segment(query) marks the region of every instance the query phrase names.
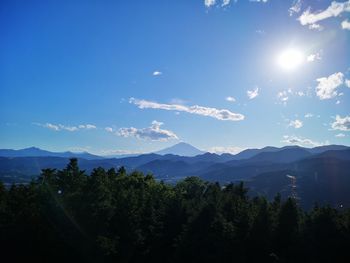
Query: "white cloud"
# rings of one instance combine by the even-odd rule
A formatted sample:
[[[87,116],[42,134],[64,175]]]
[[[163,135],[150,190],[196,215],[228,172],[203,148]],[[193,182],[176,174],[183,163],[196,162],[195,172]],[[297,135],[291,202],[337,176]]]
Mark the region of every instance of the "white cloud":
[[[290,92],[285,90],[283,91],[278,92],[277,96],[278,100],[279,100],[283,103],[286,104],[289,99],[288,93],[289,94]]]
[[[310,118],[314,116],[313,115],[312,113],[308,113],[307,114],[306,113],[304,117],[306,118]]]
[[[91,151],[91,147],[89,146],[82,147],[78,146],[72,146],[74,147],[69,147],[68,150],[74,152],[81,153],[85,152],[89,152]]]
[[[219,1],[215,0],[204,0],[204,5],[208,8],[209,8],[215,5],[215,6],[219,7],[218,6],[224,7],[230,5],[231,1],[232,2],[236,3],[238,0],[217,0]],[[221,4],[218,3],[222,2],[221,3]]]
[[[108,132],[113,132],[113,128],[109,127],[105,127],[105,130]]]
[[[222,2],[221,6],[225,6],[230,4],[230,0],[222,0]],[[237,1],[238,0],[236,0],[236,1]]]
[[[244,115],[238,113],[234,113],[226,109],[220,109],[205,107],[197,105],[192,106],[188,106],[176,104],[164,104],[151,101],[135,99],[136,98],[130,98],[129,102],[136,105],[141,109],[160,109],[164,110],[182,112],[180,111],[198,115],[211,117],[219,120],[238,121],[244,120]]]
[[[286,105],[288,101],[292,98],[296,96],[299,97],[304,97],[306,96],[311,97],[312,91],[311,93],[312,88],[310,86],[310,90],[309,88],[305,91],[300,90],[298,91],[293,90],[289,88],[288,90],[283,90],[278,92],[277,95],[277,99],[279,102],[277,103],[281,104]]]
[[[350,80],[346,79],[345,81],[345,85],[349,88],[350,88]]]
[[[100,154],[104,156],[115,155],[132,155],[130,154],[134,155],[143,154],[143,152],[136,151],[124,150],[108,149],[104,149],[100,151],[102,153]]]
[[[61,128],[57,125],[56,125],[49,123],[45,123],[47,124],[38,124],[38,126],[40,126],[50,129],[57,131],[61,130],[59,129]]]
[[[204,0],[204,3],[206,7],[210,7],[214,5],[215,5],[216,1],[217,0]]]
[[[331,124],[332,130],[349,131],[350,131],[350,116],[345,116],[344,118],[340,117],[342,116],[336,115],[335,121]]]
[[[301,25],[312,25],[317,23],[318,22],[331,17],[336,17],[340,15],[341,13],[346,12],[350,12],[350,0],[349,1],[343,2],[339,2],[333,1],[330,6],[326,9],[325,10],[313,13],[309,10],[311,9],[309,8],[297,19],[300,21]]]
[[[302,1],[301,0],[298,0],[294,1],[292,5],[289,9],[288,11],[290,16],[292,16],[296,13],[299,13],[301,10]]]
[[[62,130],[72,131],[76,131],[80,129],[79,128],[75,126],[66,126],[59,124],[59,128]]]
[[[165,141],[173,139],[178,139],[177,135],[173,132],[169,130],[165,130],[160,128],[160,126],[164,123],[156,121],[153,121],[150,127],[139,129],[133,127],[127,128],[121,128],[119,129],[117,134],[120,136],[125,137],[135,137],[139,139],[149,140],[156,141]]]
[[[321,100],[334,98],[338,95],[337,90],[338,87],[344,83],[344,74],[340,72],[331,75],[327,77],[323,77],[316,80],[319,82],[317,87],[316,88],[316,93],[317,95]]]
[[[345,29],[350,30],[350,23],[347,19],[343,21],[342,21],[341,25],[342,29]]]
[[[259,94],[259,88],[257,87],[253,90],[249,90],[247,91],[247,95],[249,99],[253,99],[257,97]]]
[[[226,101],[233,102],[237,101],[236,100],[234,97],[230,96],[228,96],[227,98],[226,96]]]
[[[81,129],[94,129],[98,128],[94,125],[90,124],[85,124],[87,125],[79,125],[78,128]]]
[[[264,30],[260,29],[256,30],[255,32],[260,35],[264,35],[266,32]]]
[[[152,74],[153,76],[157,76],[162,75],[162,72],[158,71],[154,71]]]
[[[307,56],[306,61],[309,62],[314,62],[316,60],[321,60],[321,58],[320,53],[314,53],[316,54],[311,54]]]
[[[94,129],[98,128],[95,125],[89,124],[74,126],[68,126],[60,124],[44,123],[46,124],[36,123],[32,123],[38,126],[42,127],[56,131],[60,131],[64,130],[72,132],[74,131],[83,130],[87,130]]]
[[[263,3],[267,3],[269,1],[267,0],[250,0],[250,2],[256,2],[261,3],[259,2]]]
[[[336,133],[335,137],[340,138],[342,138],[346,136],[345,134],[341,133],[337,134]]]
[[[313,30],[322,31],[324,29],[321,25],[317,24],[311,24],[307,27],[311,30]]]
[[[244,148],[233,146],[224,147],[222,146],[213,146],[215,147],[211,147],[208,151],[212,153],[220,154],[225,153],[236,154],[246,149]]]
[[[282,142],[289,144],[301,146],[312,147],[322,146],[323,145],[328,144],[328,142],[324,143],[317,142],[313,141],[310,139],[294,136],[284,135],[283,138]]]
[[[289,125],[287,126],[293,127],[297,129],[301,128],[303,125],[302,121],[301,121],[297,119],[295,120],[290,121]]]
[[[337,105],[341,103],[340,100],[337,100],[336,102],[336,106]]]

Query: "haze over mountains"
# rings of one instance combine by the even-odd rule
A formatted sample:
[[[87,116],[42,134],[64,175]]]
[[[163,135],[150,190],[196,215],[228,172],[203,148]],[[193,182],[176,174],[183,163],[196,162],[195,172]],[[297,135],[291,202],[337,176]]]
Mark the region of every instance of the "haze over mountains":
[[[54,157],[75,158],[83,158],[89,160],[95,159],[99,159],[103,158],[103,157],[91,154],[87,152],[83,152],[79,153],[67,151],[65,152],[54,152],[43,150],[39,148],[35,147],[29,147],[31,148],[19,149],[21,150],[5,149],[0,149],[0,156],[5,157]]]
[[[56,153],[43,150],[34,147],[21,150],[0,150],[0,179],[7,184],[28,182],[40,174],[41,169],[48,168],[63,169],[72,157],[79,159],[80,168],[90,171],[98,166],[108,169],[113,168],[117,169],[123,166],[129,171],[137,170],[146,173],[152,173],[157,179],[172,183],[189,176],[196,176],[209,181],[217,181],[223,184],[231,182],[245,181],[251,190],[251,194],[262,194],[271,199],[278,191],[285,197],[290,196],[295,189],[303,207],[311,207],[314,202],[329,203],[336,206],[340,205],[350,207],[350,194],[347,189],[350,184],[350,147],[339,145],[331,145],[312,148],[305,148],[297,146],[288,146],[280,148],[274,147],[267,147],[260,149],[247,149],[235,155],[227,154],[204,153],[189,144],[181,143],[157,152],[122,158],[106,158],[86,153],[76,153],[68,152]],[[291,184],[291,176],[295,179],[297,185],[293,188]],[[193,156],[196,152],[201,154]]]
[[[80,158],[90,160],[97,159],[110,158],[114,158],[133,157],[147,154],[127,154],[116,155],[100,156],[86,152],[73,152],[69,151],[63,152],[54,152],[45,150],[35,147],[26,148],[17,150],[11,149],[0,149],[0,157],[52,157],[75,158]],[[225,159],[224,155],[228,159],[237,160],[248,159],[260,153],[276,152],[281,150],[288,149],[304,149],[308,152],[314,154],[320,153],[324,152],[328,150],[341,150],[348,149],[348,146],[338,145],[329,145],[327,146],[322,146],[311,148],[305,148],[297,146],[286,146],[281,148],[268,146],[260,149],[247,149],[242,151],[235,155],[228,153],[219,154],[224,158],[220,159]],[[180,142],[170,147],[165,148],[161,150],[152,153],[159,155],[175,155],[188,157],[192,157],[205,154],[206,152],[198,149],[190,144],[184,142]]]
[[[69,151],[63,152],[53,152],[45,150],[35,147],[31,147],[17,150],[11,149],[0,149],[0,157],[49,157],[47,156],[54,157],[77,158],[81,158],[89,160],[95,159],[108,158],[119,158],[135,156],[142,155],[140,154],[125,154],[104,156],[100,156],[96,155],[86,152],[73,152]],[[170,154],[182,156],[194,156],[206,153],[200,150],[193,146],[187,143],[181,142],[179,143],[167,148],[154,152],[155,154],[162,155]]]

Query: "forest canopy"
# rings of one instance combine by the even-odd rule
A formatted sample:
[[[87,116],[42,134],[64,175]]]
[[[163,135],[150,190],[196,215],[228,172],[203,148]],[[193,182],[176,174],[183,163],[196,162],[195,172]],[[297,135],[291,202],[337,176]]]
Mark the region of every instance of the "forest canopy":
[[[6,188],[0,182],[0,244],[3,251],[3,257],[8,258],[13,262],[20,260],[36,260],[40,262],[69,262],[74,260],[78,262],[321,262],[350,262],[350,254],[348,250],[350,242],[350,210],[337,210],[328,206],[320,207],[316,205],[311,211],[301,210],[293,197],[282,201],[279,194],[271,202],[262,196],[250,197],[243,183],[222,186],[217,183],[210,183],[195,177],[189,177],[172,186],[155,180],[153,176],[135,172],[127,173],[123,166],[119,170],[98,168],[94,169],[90,175],[79,169],[77,159],[71,159],[64,170],[44,169],[39,178],[26,185],[16,185]]]

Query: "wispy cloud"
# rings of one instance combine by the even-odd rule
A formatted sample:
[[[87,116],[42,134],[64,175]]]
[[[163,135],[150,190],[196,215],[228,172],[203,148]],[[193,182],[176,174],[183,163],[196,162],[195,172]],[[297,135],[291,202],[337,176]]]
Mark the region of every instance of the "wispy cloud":
[[[336,17],[343,13],[344,12],[350,12],[350,0],[349,1],[343,2],[339,2],[333,1],[329,7],[322,11],[312,13],[310,8],[309,8],[297,19],[300,21],[301,25],[317,25],[318,22],[332,17]]]
[[[340,117],[342,116],[336,115],[335,120],[333,123],[331,123],[332,130],[349,131],[350,131],[350,116]]]
[[[295,0],[292,5],[289,9],[288,11],[290,16],[294,16],[293,15],[300,12],[301,11],[302,1],[300,0]]]
[[[321,60],[321,56],[319,52],[313,54],[311,54],[306,57],[306,61],[309,62],[313,62],[317,60]]]
[[[307,113],[307,115],[306,113],[304,117],[306,118],[310,118],[314,116],[312,113]]]
[[[289,90],[287,91],[286,90],[278,92],[277,97],[278,100],[285,105],[286,105],[288,100],[289,100],[289,94],[291,94],[291,91]]]
[[[304,90],[293,90],[290,88],[286,90],[282,90],[277,93],[277,99],[279,104],[287,105],[287,102],[291,100],[294,97],[306,97],[304,96],[311,97],[312,95],[312,91],[311,93],[312,88],[311,87]]]
[[[226,6],[230,4],[231,0],[222,0],[222,2],[221,6]],[[235,0],[236,3],[238,0]]]
[[[71,146],[73,147],[69,147],[68,150],[73,152],[80,153],[87,152],[91,151],[91,147],[89,146],[83,146],[85,147],[77,146]]]
[[[344,74],[340,72],[331,75],[327,77],[323,77],[316,80],[319,82],[317,87],[316,88],[316,93],[318,97],[322,100],[329,99],[336,97],[338,95],[337,88],[344,83]]]
[[[314,141],[313,140],[301,137],[285,135],[283,138],[282,142],[293,145],[303,146],[308,147],[314,147],[321,146],[327,144],[328,144],[328,142],[322,143]]]
[[[215,5],[216,1],[217,0],[204,0],[204,3],[206,7],[210,7],[214,5]]]
[[[340,134],[336,134],[335,137],[340,138],[346,137],[346,135],[342,133],[338,133]]]
[[[247,95],[249,99],[253,99],[257,97],[259,94],[259,88],[257,87],[253,90],[249,90],[247,91]]]
[[[228,96],[227,98],[226,96],[226,101],[233,102],[237,101],[236,100],[234,97],[230,96]]]
[[[302,127],[303,127],[303,122],[297,119],[295,120],[290,121],[290,122],[288,126],[291,127],[298,129]]]
[[[269,1],[267,0],[248,0],[251,2],[263,3],[267,3]]]
[[[311,30],[321,31],[325,28],[324,27],[318,24],[312,24],[307,27]]]
[[[350,88],[350,80],[346,79],[345,81],[345,85],[349,88]]]
[[[154,76],[158,76],[162,75],[162,72],[160,71],[155,71],[151,74]]]
[[[35,123],[36,125],[50,129],[57,131],[61,129],[60,128],[58,125],[56,125],[49,123],[44,124],[36,123]]]
[[[98,128],[94,125],[90,124],[85,124],[87,125],[79,125],[78,128],[81,129],[94,129]]]
[[[38,126],[42,127],[56,131],[60,131],[64,130],[72,132],[74,131],[83,130],[88,130],[95,129],[98,128],[94,125],[90,124],[86,124],[74,126],[69,126],[60,124],[44,123],[46,124],[36,123],[32,123]]]
[[[341,25],[342,29],[345,29],[350,30],[350,23],[347,19],[343,21],[342,21]]]
[[[264,35],[267,33],[265,31],[261,29],[257,29],[255,32],[260,35]]]
[[[223,7],[223,8],[231,4],[231,2],[235,2],[234,3],[238,2],[238,0],[204,0],[204,5],[208,8],[212,7],[213,6],[219,7]]]
[[[212,153],[220,154],[225,153],[236,154],[246,149],[244,148],[233,146],[225,146],[227,147],[219,146],[213,146],[215,147],[211,147],[208,151]]]
[[[114,131],[112,127],[105,127],[105,130],[108,132],[113,132]]]
[[[104,149],[100,151],[101,155],[105,156],[116,155],[134,155],[143,154],[144,152],[128,150],[118,149]]]
[[[176,104],[167,104],[159,103],[151,101],[135,99],[136,98],[130,98],[129,102],[136,105],[141,109],[159,109],[164,110],[181,112],[185,112],[198,115],[210,117],[220,120],[235,121],[239,121],[244,120],[244,115],[238,113],[234,113],[226,109],[219,109],[207,107],[196,105],[192,106],[188,106]]]
[[[161,129],[160,126],[164,123],[153,120],[155,121],[152,122],[150,127],[138,129],[133,127],[127,128],[120,128],[117,133],[117,135],[124,137],[135,137],[139,139],[149,140],[156,141],[165,141],[173,139],[178,139],[177,135],[173,132],[169,130]]]

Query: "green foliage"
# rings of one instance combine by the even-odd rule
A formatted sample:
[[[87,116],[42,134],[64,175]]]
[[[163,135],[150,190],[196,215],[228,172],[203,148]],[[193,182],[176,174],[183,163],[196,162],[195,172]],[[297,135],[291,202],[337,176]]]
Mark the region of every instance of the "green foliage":
[[[350,210],[338,211],[329,207],[316,207],[310,212],[301,211],[294,199],[281,200],[280,194],[270,203],[263,197],[250,198],[243,184],[230,184],[223,187],[216,183],[206,182],[196,177],[189,177],[173,186],[156,181],[152,175],[144,175],[138,172],[127,173],[123,167],[118,170],[97,168],[89,175],[79,169],[77,159],[72,159],[64,170],[44,169],[37,180],[27,185],[14,185],[7,189],[0,182],[0,244],[9,262],[35,261],[42,262],[70,262],[74,260],[78,262],[350,262],[350,256],[347,248],[350,243]]]

